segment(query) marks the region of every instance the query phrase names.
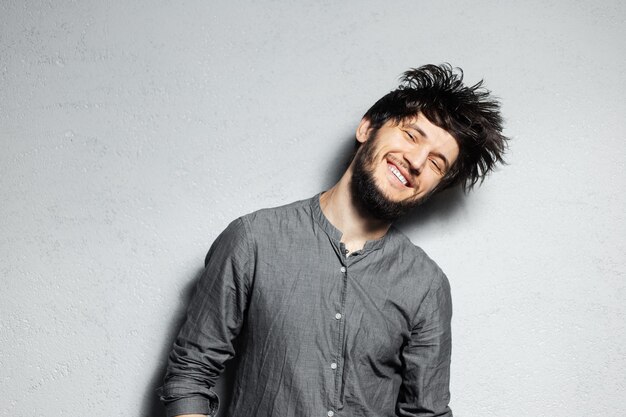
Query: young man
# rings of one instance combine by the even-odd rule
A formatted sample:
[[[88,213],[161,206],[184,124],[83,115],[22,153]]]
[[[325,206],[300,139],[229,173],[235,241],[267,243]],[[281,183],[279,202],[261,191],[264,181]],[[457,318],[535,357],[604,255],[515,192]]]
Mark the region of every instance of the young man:
[[[451,343],[451,300],[448,280],[436,263],[391,224],[440,189],[459,184],[468,190],[501,162],[506,144],[498,104],[481,85],[463,86],[462,75],[447,65],[429,65],[406,72],[399,88],[383,97],[365,114],[355,133],[359,147],[345,174],[334,187],[307,200],[248,214],[232,222],[213,244],[206,258],[206,268],[188,310],[188,317],[174,345],[161,394],[169,415],[215,415],[219,401],[212,389],[229,358],[237,357],[236,379],[228,417],[314,417],[453,416],[448,404]],[[238,336],[237,351],[232,346]]]

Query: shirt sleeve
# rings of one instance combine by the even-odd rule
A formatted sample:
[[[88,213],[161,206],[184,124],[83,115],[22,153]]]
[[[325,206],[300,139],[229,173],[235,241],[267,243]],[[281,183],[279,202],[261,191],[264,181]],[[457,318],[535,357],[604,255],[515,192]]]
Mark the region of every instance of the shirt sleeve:
[[[187,312],[186,320],[177,337],[169,357],[164,383],[157,391],[167,410],[167,417],[183,414],[203,414],[213,416],[218,412],[219,399],[212,389],[224,368],[224,363],[234,356],[233,340],[238,334],[243,323],[249,289],[251,254],[244,221],[240,218],[231,223],[218,237],[210,248],[205,261],[205,269],[198,283]]]
[[[452,417],[452,412],[448,405],[450,398],[449,387],[451,351],[451,327],[452,307],[449,283],[444,273],[440,272],[432,284],[418,311],[409,341],[402,352],[403,364],[403,379],[396,408],[396,412],[399,417]]]

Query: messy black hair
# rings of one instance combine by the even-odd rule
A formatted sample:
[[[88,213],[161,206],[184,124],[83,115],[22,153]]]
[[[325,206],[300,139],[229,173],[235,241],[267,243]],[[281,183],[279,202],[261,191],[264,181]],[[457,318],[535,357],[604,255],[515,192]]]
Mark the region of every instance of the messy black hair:
[[[482,183],[486,175],[494,169],[497,163],[504,163],[503,155],[507,147],[508,138],[502,134],[503,124],[499,101],[491,96],[491,92],[483,88],[483,80],[471,86],[464,86],[463,81],[463,71],[446,63],[441,65],[426,65],[406,71],[400,79],[400,86],[380,99],[365,113],[364,117],[375,131],[391,119],[396,125],[414,117],[419,113],[423,114],[430,122],[450,133],[458,143],[460,151],[457,160],[438,186],[439,190],[460,184],[466,192],[477,183]]]

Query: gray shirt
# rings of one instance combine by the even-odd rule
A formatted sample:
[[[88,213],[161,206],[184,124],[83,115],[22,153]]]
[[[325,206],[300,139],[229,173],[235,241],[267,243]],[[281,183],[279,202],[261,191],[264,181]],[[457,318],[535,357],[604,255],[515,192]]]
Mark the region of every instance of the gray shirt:
[[[340,232],[330,223],[321,210],[318,196],[277,208],[261,210],[234,220],[214,242],[206,258],[206,266],[188,310],[187,317],[171,352],[165,381],[160,393],[170,416],[191,413],[215,415],[219,401],[212,389],[229,358],[238,357],[231,404],[226,415],[236,417],[318,417],[453,416],[449,406],[449,372],[451,348],[450,324],[452,311],[449,283],[442,271],[425,253],[393,226],[382,239],[367,242],[363,249],[347,256]],[[232,342],[237,336],[237,352]]]

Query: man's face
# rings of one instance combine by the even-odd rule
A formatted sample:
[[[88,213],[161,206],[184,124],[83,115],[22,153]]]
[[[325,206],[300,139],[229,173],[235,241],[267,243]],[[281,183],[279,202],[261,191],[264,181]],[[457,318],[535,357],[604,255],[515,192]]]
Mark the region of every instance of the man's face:
[[[455,162],[459,153],[459,148],[455,139],[445,130],[435,125],[420,113],[415,117],[396,124],[389,121],[375,131],[366,119],[362,120],[357,130],[356,139],[362,143],[354,159],[351,185],[353,197],[358,204],[376,218],[387,221],[393,221],[405,214],[428,198]]]

